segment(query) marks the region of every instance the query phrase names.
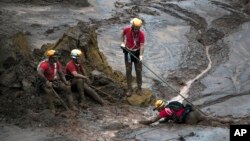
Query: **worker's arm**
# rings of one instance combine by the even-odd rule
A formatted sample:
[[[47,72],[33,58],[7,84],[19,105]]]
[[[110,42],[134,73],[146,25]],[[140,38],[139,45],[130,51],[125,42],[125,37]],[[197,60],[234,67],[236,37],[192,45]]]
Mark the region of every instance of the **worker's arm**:
[[[72,71],[74,72],[71,72],[74,77],[83,79],[87,79],[89,78],[81,74],[77,73],[77,71]]]
[[[121,42],[124,43],[125,43],[125,39],[124,32],[122,29],[121,34]]]
[[[70,84],[66,79],[64,73],[63,74],[62,70],[58,70],[58,73],[60,78],[63,82],[65,85],[70,85]]]
[[[88,77],[88,76],[87,72],[83,66],[84,65],[79,66],[82,68],[80,68],[81,70],[82,75],[86,76],[87,79]]]
[[[140,124],[149,125],[155,122],[156,122],[161,119],[161,117],[157,115],[157,116],[149,120],[145,120],[139,121]]]
[[[44,83],[45,81],[45,85],[48,87],[51,87],[52,85],[52,83],[48,81],[44,74],[44,71],[43,70],[39,68],[38,71],[38,76]]]
[[[42,81],[46,82],[47,80],[47,79],[44,74],[44,71],[43,70],[39,68],[38,71],[38,76],[41,80],[42,78]]]
[[[144,43],[141,43],[140,46],[140,56],[143,56],[144,50]]]
[[[88,77],[87,72],[81,64],[81,68],[80,69],[82,74],[80,74],[76,72],[75,73],[77,73],[78,77],[79,79],[79,77],[85,79],[86,79],[88,84],[91,84],[91,82],[89,78]],[[74,73],[74,72],[71,73],[75,76]],[[82,76],[79,76],[80,75]]]

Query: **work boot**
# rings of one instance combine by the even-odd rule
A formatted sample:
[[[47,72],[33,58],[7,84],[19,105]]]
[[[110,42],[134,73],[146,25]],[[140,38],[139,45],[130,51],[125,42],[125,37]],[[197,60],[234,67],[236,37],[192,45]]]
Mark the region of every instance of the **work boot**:
[[[104,100],[103,99],[103,103],[100,105],[104,106],[108,106],[110,103]]]
[[[52,101],[49,101],[49,108],[51,113],[54,114],[56,113],[55,107]]]
[[[71,107],[70,105],[70,109],[73,111],[79,111],[79,110],[76,106],[72,105]]]
[[[136,93],[139,95],[142,95],[143,94],[142,91],[141,87],[139,87],[136,89]]]
[[[88,105],[83,103],[84,102],[80,102],[79,106],[80,104],[80,108],[81,107],[84,109],[86,109],[90,107]]]
[[[128,89],[126,93],[126,96],[129,97],[132,95],[132,90],[130,89]]]
[[[53,102],[54,100],[53,99],[53,95],[52,97],[51,93],[47,93],[46,95],[47,103],[48,101],[48,106],[51,112],[51,113],[55,114],[56,112],[55,107]]]
[[[73,96],[71,95],[67,95],[69,106],[70,109],[74,111],[79,111],[77,107],[74,106],[73,101]]]

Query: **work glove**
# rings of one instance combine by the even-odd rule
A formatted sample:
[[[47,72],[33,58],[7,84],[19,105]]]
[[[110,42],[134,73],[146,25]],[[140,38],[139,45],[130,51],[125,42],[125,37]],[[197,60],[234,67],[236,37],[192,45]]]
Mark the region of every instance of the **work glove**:
[[[66,86],[70,86],[70,82],[68,81],[66,81],[65,84]]]
[[[125,48],[125,43],[123,41],[120,46],[121,48]]]
[[[139,58],[141,62],[143,59],[143,55],[140,55]]]
[[[91,82],[90,79],[87,77],[86,78],[87,85],[88,83],[90,86]]]
[[[48,81],[46,81],[46,87],[50,88],[51,86],[52,88],[52,82]]]

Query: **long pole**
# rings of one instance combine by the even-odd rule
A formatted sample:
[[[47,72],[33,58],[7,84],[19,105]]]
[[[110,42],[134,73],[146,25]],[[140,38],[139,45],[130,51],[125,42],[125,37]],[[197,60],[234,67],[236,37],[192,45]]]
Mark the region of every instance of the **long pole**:
[[[56,97],[57,97],[66,109],[67,110],[69,110],[69,108],[61,98],[54,89],[55,88],[51,88]]]

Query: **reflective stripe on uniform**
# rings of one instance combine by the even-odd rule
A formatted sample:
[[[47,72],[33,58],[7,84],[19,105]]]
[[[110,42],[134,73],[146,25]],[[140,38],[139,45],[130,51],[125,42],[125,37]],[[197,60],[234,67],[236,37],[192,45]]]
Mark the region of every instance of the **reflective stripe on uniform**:
[[[172,115],[173,113],[174,112],[170,109],[168,108],[163,109],[165,110],[165,111],[168,115]]]

